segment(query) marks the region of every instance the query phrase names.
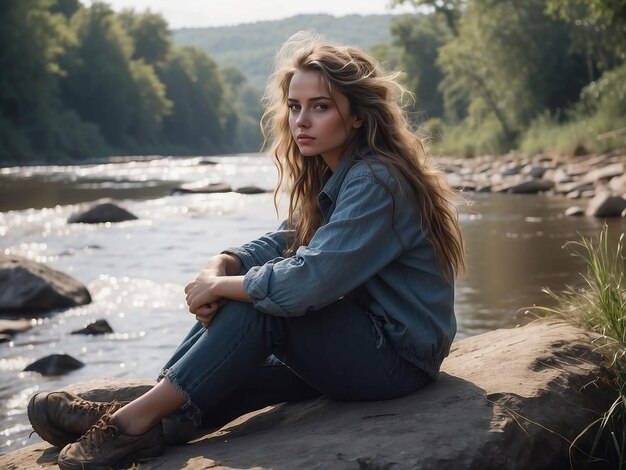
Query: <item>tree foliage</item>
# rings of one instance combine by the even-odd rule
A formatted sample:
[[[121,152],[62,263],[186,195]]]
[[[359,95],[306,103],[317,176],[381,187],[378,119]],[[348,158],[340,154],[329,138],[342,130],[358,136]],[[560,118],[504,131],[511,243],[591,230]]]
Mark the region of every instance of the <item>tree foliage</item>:
[[[109,154],[168,153],[180,154],[225,152],[231,150],[254,150],[258,144],[258,131],[249,132],[251,115],[225,95],[238,97],[230,88],[245,89],[245,77],[233,70],[220,71],[216,63],[203,52],[196,49],[174,47],[167,23],[158,15],[149,12],[137,13],[131,10],[117,14],[105,3],[95,2],[89,7],[82,6],[78,0],[8,0],[4,3],[0,28],[0,162],[52,161],[93,158]],[[226,85],[224,81],[232,79],[238,82]],[[249,129],[241,130],[242,121]]]
[[[581,91],[603,71],[611,69],[625,62],[624,48],[626,44],[626,4],[619,0],[409,0],[416,8],[430,12],[400,19],[392,28],[395,42],[402,50],[402,65],[409,77],[407,84],[417,97],[417,107],[426,110],[430,117],[443,117],[445,125],[463,128],[466,134],[481,135],[491,150],[504,151],[515,147],[534,120],[547,115],[560,119],[566,118],[581,98]],[[441,28],[443,17],[447,28]],[[432,106],[435,99],[439,106]],[[408,3],[401,0],[394,3]]]

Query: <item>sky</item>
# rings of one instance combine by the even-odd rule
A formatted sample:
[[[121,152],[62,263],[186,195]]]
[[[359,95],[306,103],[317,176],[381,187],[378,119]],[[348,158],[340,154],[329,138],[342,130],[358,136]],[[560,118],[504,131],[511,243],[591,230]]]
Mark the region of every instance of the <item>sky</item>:
[[[103,0],[116,11],[128,8],[141,12],[149,9],[154,13],[160,13],[167,21],[171,29],[186,27],[198,27],[232,25],[267,20],[273,20],[285,18],[299,14],[326,13],[336,16],[343,16],[349,14],[381,14],[411,12],[412,8],[407,6],[395,7],[392,11],[389,7],[390,0],[323,0],[305,1],[283,0],[227,0],[223,1],[211,0]],[[83,4],[90,5],[92,0],[83,0]]]

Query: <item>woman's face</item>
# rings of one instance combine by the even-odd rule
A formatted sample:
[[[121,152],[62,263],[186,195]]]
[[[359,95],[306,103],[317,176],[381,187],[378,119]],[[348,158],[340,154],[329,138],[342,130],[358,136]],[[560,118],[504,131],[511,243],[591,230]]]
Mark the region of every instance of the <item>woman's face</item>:
[[[348,98],[338,91],[330,92],[318,73],[309,71],[296,71],[290,82],[288,95],[289,117],[290,130],[303,156],[312,156],[321,155],[330,168],[334,171],[341,157],[347,142],[356,128],[361,126],[362,120],[351,114]]]

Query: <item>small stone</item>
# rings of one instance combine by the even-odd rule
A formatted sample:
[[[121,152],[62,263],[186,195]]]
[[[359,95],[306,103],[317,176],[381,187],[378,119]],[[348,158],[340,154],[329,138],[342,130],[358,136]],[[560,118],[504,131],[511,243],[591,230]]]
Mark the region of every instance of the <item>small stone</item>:
[[[32,322],[29,320],[25,320],[0,320],[0,334],[13,335],[17,333],[26,331],[32,328]]]
[[[203,194],[222,193],[231,192],[232,190],[231,186],[225,183],[213,183],[215,184],[203,185],[200,186],[195,184],[184,185],[171,190],[170,194],[175,194],[179,193],[186,194]]]
[[[111,333],[113,333],[113,330],[107,321],[102,319],[96,321],[89,324],[84,328],[72,331],[71,334],[96,335],[101,335]]]
[[[115,223],[138,219],[136,216],[125,209],[112,202],[103,202],[92,206],[88,210],[74,214],[68,218],[68,223],[86,223],[90,224],[105,223]]]
[[[247,195],[256,194],[260,194],[267,193],[268,191],[264,189],[253,186],[245,186],[237,189],[234,192],[241,194],[249,194]]]
[[[40,359],[32,363],[22,370],[25,371],[30,371],[37,372],[45,376],[63,375],[77,369],[84,367],[84,363],[66,354],[53,354]]]
[[[571,206],[573,207],[569,207],[565,212],[565,216],[584,216],[585,212],[581,207],[577,206]]]

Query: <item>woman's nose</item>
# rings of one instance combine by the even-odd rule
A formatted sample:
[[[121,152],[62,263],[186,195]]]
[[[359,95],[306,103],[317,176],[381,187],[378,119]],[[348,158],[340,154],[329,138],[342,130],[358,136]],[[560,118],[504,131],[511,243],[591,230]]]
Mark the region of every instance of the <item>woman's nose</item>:
[[[299,127],[309,127],[310,124],[308,116],[306,112],[305,111],[301,111],[298,116],[297,120],[296,121],[296,125]]]

